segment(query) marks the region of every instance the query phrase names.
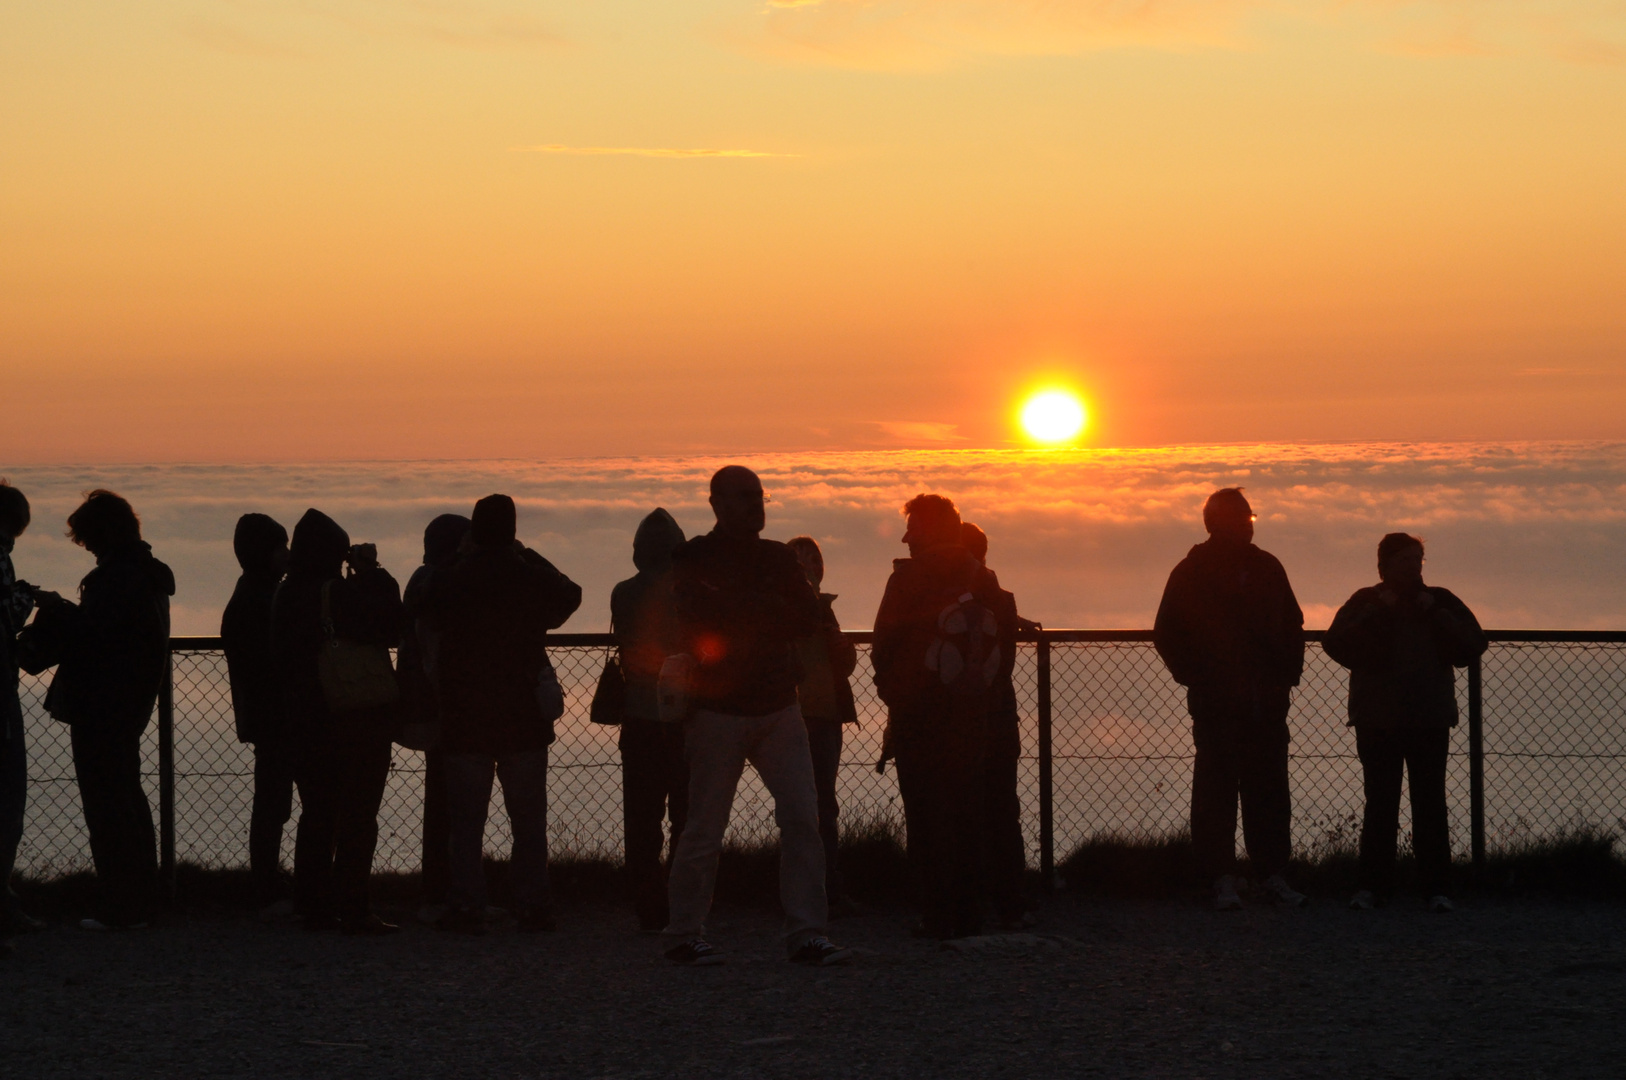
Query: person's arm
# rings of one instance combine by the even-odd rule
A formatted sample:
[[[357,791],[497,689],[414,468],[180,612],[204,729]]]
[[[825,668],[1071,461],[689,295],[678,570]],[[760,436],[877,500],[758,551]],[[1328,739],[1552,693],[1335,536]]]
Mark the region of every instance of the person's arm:
[[[582,588],[561,572],[542,555],[526,548],[523,555],[537,577],[537,613],[545,629],[551,630],[563,625],[580,606],[582,599]]]
[[[375,565],[332,584],[333,614],[335,629],[339,636],[386,647],[398,646],[403,629],[405,616],[398,584],[385,568]]]
[[[1446,589],[1434,589],[1435,602],[1430,613],[1437,637],[1454,667],[1466,667],[1488,649],[1488,639],[1473,613],[1460,599]]]
[[[1338,610],[1324,640],[1323,650],[1339,664],[1350,669],[1370,669],[1380,664],[1391,627],[1391,611],[1377,598],[1377,589],[1366,588],[1356,591]]]
[[[845,680],[851,676],[857,665],[857,650],[849,638],[842,632],[839,622],[834,615],[833,604],[826,605],[827,618],[825,631],[827,642],[826,651],[833,674],[839,679]]]
[[[1273,559],[1277,572],[1280,576],[1282,603],[1280,615],[1280,675],[1288,686],[1298,686],[1302,678],[1306,646],[1303,624],[1304,617],[1285,571],[1280,562]]]
[[[1193,645],[1188,611],[1189,605],[1186,563],[1181,563],[1171,572],[1161,599],[1154,621],[1153,636],[1154,646],[1173,679],[1181,685],[1190,686],[1201,680],[1199,655]]]

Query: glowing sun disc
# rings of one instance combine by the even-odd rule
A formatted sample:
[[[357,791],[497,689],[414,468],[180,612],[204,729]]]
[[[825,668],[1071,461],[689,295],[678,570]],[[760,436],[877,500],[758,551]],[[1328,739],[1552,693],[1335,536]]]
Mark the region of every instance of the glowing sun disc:
[[[1026,434],[1036,442],[1054,444],[1071,441],[1081,433],[1086,423],[1085,409],[1078,397],[1066,391],[1050,390],[1037,393],[1026,401],[1021,411],[1021,424]]]

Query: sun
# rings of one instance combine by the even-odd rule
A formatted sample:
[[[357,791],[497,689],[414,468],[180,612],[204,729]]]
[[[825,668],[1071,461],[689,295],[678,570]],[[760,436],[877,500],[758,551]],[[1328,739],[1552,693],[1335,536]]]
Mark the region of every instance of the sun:
[[[1083,403],[1076,394],[1065,390],[1051,389],[1038,392],[1027,399],[1021,408],[1020,417],[1021,426],[1030,439],[1039,443],[1053,445],[1068,443],[1076,439],[1086,426],[1087,416]]]

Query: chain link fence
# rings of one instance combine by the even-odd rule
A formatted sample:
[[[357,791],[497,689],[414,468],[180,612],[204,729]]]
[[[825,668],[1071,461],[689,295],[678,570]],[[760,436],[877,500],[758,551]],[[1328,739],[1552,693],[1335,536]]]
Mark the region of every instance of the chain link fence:
[[[1156,838],[1180,831],[1187,821],[1192,753],[1183,689],[1170,680],[1145,633],[1054,631],[1019,647],[1015,677],[1024,726],[1019,780],[1031,863],[1044,866],[1092,837]],[[1626,634],[1503,634],[1482,661],[1484,835],[1493,850],[1560,834],[1580,826],[1626,830]],[[174,854],[178,861],[219,868],[246,865],[252,790],[252,750],[236,741],[224,659],[214,639],[178,639],[174,656],[173,754]],[[554,854],[620,858],[622,813],[617,731],[588,721],[590,699],[611,644],[607,635],[561,635],[550,651],[567,698],[550,764],[550,840]],[[1290,718],[1295,847],[1308,858],[1351,848],[1358,837],[1363,795],[1352,730],[1344,726],[1348,675],[1312,642]],[[47,718],[41,705],[47,681],[24,676],[22,695],[30,752],[30,803],[17,869],[42,877],[88,868],[89,857],[66,727]],[[903,821],[894,772],[876,773],[885,711],[874,692],[866,634],[854,634],[860,657],[853,683],[861,723],[847,732],[838,792],[846,822]],[[414,871],[419,862],[423,755],[397,747],[382,808],[376,868]],[[1460,856],[1472,853],[1471,679],[1458,677],[1463,723],[1454,734],[1448,780],[1453,846]],[[774,837],[771,803],[754,773],[747,769],[729,831],[735,841],[753,842]],[[160,820],[159,723],[145,738],[146,772],[155,821]],[[491,852],[507,853],[508,822],[498,794],[486,836]],[[1041,757],[1042,687],[1049,685],[1050,756]],[[1052,846],[1046,851],[1042,795],[1050,774]],[[285,854],[291,859],[293,828],[285,836]]]

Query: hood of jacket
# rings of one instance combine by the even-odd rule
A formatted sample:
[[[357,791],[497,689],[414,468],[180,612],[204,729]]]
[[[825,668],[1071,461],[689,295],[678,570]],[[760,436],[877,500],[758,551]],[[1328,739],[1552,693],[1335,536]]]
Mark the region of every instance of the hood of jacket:
[[[244,514],[239,520],[234,531],[233,544],[234,553],[242,570],[248,575],[270,577],[275,572],[269,562],[269,556],[287,542],[288,534],[282,525],[266,515],[257,513]]]
[[[433,519],[425,529],[423,540],[423,564],[428,565],[448,565],[456,559],[459,547],[471,526],[470,518],[456,514],[442,514]]]
[[[350,547],[350,539],[346,531],[328,516],[315,509],[308,509],[295,526],[290,547],[289,574],[305,574],[327,578],[338,576]]]
[[[633,545],[633,563],[640,572],[659,575],[670,570],[672,562],[672,552],[687,539],[673,516],[663,508],[656,508],[641,521],[635,533]]]

